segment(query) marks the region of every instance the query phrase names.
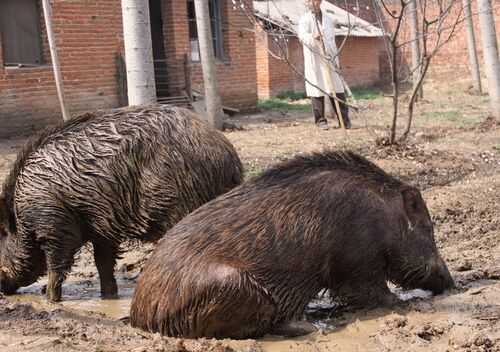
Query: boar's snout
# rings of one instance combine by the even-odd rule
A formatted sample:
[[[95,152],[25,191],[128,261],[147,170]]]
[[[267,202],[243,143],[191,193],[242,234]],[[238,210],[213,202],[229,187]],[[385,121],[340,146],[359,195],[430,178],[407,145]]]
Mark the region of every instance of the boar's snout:
[[[443,259],[439,257],[433,260],[429,265],[428,277],[422,282],[422,289],[430,290],[435,294],[440,294],[447,290],[455,287],[454,281],[448,269],[446,263],[442,260]]]

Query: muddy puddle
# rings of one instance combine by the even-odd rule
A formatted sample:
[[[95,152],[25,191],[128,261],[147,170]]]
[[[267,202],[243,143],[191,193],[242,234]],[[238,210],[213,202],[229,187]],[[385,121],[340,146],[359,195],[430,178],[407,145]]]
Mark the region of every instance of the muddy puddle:
[[[316,333],[301,337],[290,339],[268,336],[259,341],[261,349],[266,352],[297,351],[309,352],[338,351],[352,352],[365,351],[451,351],[455,350],[476,351],[499,351],[494,344],[500,337],[500,331],[496,324],[500,318],[500,306],[485,303],[499,298],[500,289],[497,283],[484,283],[463,292],[434,297],[426,291],[416,290],[407,292],[399,291],[398,296],[406,301],[402,306],[389,309],[379,309],[342,314],[332,318],[319,319],[313,322],[320,330]],[[482,330],[483,334],[471,333],[472,328]],[[478,293],[485,296],[479,298]]]
[[[389,309],[377,309],[366,312],[336,314],[336,306],[331,304],[328,294],[323,294],[311,302],[306,309],[305,313],[309,321],[318,328],[318,332],[309,335],[296,338],[284,338],[277,336],[267,336],[260,340],[262,350],[267,352],[296,351],[333,351],[337,350],[350,352],[365,351],[380,351],[379,343],[375,337],[386,319],[395,314]],[[400,300],[407,302],[418,299],[423,300],[432,297],[432,292],[419,290],[404,291],[391,286],[391,291],[397,295]],[[447,317],[447,314],[439,314],[440,318]],[[421,316],[424,321],[427,317]]]
[[[112,319],[123,319],[129,315],[130,306],[135,286],[135,282],[127,278],[117,277],[117,282],[119,289],[119,297],[115,299],[100,299],[100,286],[95,280],[68,280],[64,283],[62,293],[62,302],[56,304],[70,309],[76,311],[100,313]],[[308,321],[312,322],[315,327],[323,331],[329,331],[335,328],[335,319],[331,318],[336,314],[336,305],[331,302],[328,292],[322,292],[317,298],[310,302],[305,311],[305,315]],[[9,296],[9,300],[15,302],[34,302],[41,305],[50,305],[46,300],[44,293],[47,281],[43,279],[36,283],[18,290],[18,294]],[[419,298],[428,298],[433,296],[431,292],[418,289],[409,291],[404,291],[392,286],[391,289],[402,301],[407,301]]]
[[[448,310],[452,305],[445,309],[427,313],[399,315],[392,310],[386,309],[378,309],[366,312],[345,313],[337,314],[337,307],[332,303],[327,293],[323,293],[310,303],[305,312],[308,321],[312,322],[318,329],[316,333],[296,338],[284,338],[280,336],[267,336],[254,342],[258,344],[259,350],[268,352],[293,351],[329,351],[338,350],[350,352],[361,351],[379,351],[384,338],[379,332],[392,325],[402,327],[410,318],[415,326],[425,325],[428,321],[447,321],[452,320],[452,311]],[[122,320],[128,316],[135,283],[134,281],[120,276],[117,278],[119,289],[119,299],[105,300],[100,299],[99,285],[97,280],[68,280],[63,286],[63,301],[59,304],[48,304],[43,293],[45,281],[41,280],[37,283],[19,290],[19,294],[7,298],[12,302],[29,302],[48,310],[62,307],[76,313],[100,313],[113,320]],[[407,302],[417,301],[424,302],[432,300],[432,294],[427,291],[418,290],[406,291],[391,287],[392,291],[397,294],[400,299]],[[245,350],[250,340],[236,341],[226,340],[227,344],[237,350]]]

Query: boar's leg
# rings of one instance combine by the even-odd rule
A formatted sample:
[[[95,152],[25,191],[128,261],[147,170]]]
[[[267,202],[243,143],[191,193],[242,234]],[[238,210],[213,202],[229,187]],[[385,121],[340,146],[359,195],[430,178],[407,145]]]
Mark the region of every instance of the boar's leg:
[[[241,273],[231,267],[230,271],[225,265],[221,265],[220,271],[216,269],[212,273],[212,286],[206,291],[214,296],[209,300],[198,316],[199,325],[195,324],[197,328],[195,335],[218,338],[227,337],[239,339],[262,336],[269,330],[276,311],[275,305],[267,292],[247,273]],[[225,276],[220,276],[220,272],[225,272]]]
[[[62,288],[63,283],[74,262],[74,257],[83,244],[79,223],[70,218],[65,218],[61,215],[57,220],[43,227],[39,234],[40,238],[45,238],[44,244],[42,245],[42,249],[45,253],[48,273],[47,297],[50,301],[57,302],[61,300]]]
[[[99,241],[94,241],[93,243],[95,263],[99,274],[101,291],[101,297],[107,299],[116,298],[118,289],[114,274],[114,270],[118,253],[118,248],[110,242]]]
[[[312,323],[305,321],[292,321],[287,323],[279,325],[273,328],[270,333],[275,335],[287,337],[296,337],[306,335],[318,331],[316,327]]]
[[[62,284],[64,281],[74,262],[74,257],[77,250],[76,248],[61,248],[58,252],[51,251],[47,253],[47,265],[48,275],[47,292],[46,292],[48,300],[53,302],[57,302],[61,301],[62,291]]]
[[[153,319],[158,319],[154,324],[148,323],[149,326],[154,325],[158,326],[161,332],[166,335],[193,338],[205,337],[210,338],[230,338],[241,339],[262,336],[270,330],[277,311],[276,307],[270,295],[249,273],[243,272],[231,266],[223,264],[212,264],[207,266],[202,280],[189,286],[190,290],[174,294],[184,296],[177,300],[183,304],[160,304],[156,306],[171,311],[166,315],[160,311],[155,312]],[[132,324],[138,326],[137,318],[132,318]],[[149,296],[143,299],[151,299]]]
[[[382,277],[377,278],[378,274],[374,274],[375,278],[368,279],[358,278],[345,282],[337,288],[331,291],[339,298],[342,303],[347,305],[349,309],[370,308],[381,306],[391,306],[395,304],[399,301],[396,295],[395,295],[390,291],[384,278]]]

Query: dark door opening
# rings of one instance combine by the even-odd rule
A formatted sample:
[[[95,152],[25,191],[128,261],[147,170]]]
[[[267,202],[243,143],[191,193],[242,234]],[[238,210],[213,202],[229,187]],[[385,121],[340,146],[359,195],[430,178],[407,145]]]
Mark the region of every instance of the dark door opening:
[[[156,90],[157,98],[168,97],[168,77],[167,66],[164,42],[162,11],[162,0],[149,0],[152,45],[154,65]]]

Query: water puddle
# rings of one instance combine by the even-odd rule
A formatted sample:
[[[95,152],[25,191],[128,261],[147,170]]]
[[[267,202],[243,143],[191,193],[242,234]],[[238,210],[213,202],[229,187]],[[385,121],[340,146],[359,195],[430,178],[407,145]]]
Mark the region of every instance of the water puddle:
[[[135,282],[125,277],[118,276],[117,281],[119,289],[119,298],[104,300],[100,298],[100,288],[97,280],[78,280],[74,279],[66,281],[63,285],[62,300],[59,304],[66,307],[76,310],[101,313],[113,319],[119,319],[128,316],[132,297],[135,286]],[[336,305],[330,301],[329,293],[323,293],[311,302],[306,309],[305,314],[308,320],[312,322],[318,329],[325,331],[330,331],[335,329],[335,315]],[[26,287],[19,289],[18,294],[9,297],[12,301],[27,302],[35,302],[42,305],[48,304],[45,297],[42,293],[46,283],[46,279],[41,279],[36,283]],[[401,300],[405,301],[416,298],[428,298],[432,296],[431,292],[420,290],[403,291],[397,288],[391,288],[398,296]]]
[[[120,319],[129,315],[131,301],[135,286],[135,282],[122,278],[117,278],[119,290],[119,297],[116,299],[109,299],[103,300],[100,296],[100,288],[99,283],[92,280],[77,281],[75,280],[68,280],[63,284],[62,299],[60,303],[63,307],[69,308],[75,311],[94,312],[101,313],[113,319]],[[41,305],[49,305],[42,291],[46,283],[43,279],[32,285],[19,289],[18,294],[11,296],[9,300],[23,302],[35,302]]]

